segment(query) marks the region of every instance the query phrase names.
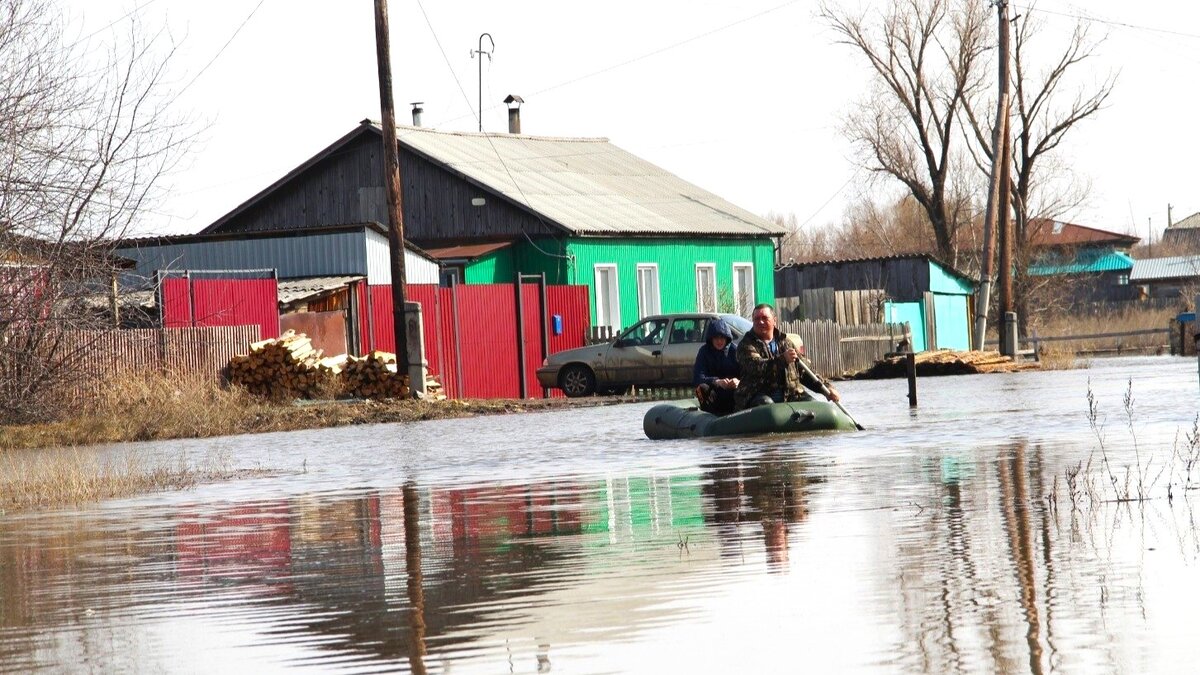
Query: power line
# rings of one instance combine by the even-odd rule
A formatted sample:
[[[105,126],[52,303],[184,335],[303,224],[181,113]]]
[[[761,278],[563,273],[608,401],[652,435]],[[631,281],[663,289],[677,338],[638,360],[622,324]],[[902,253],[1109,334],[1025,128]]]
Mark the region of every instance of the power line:
[[[1084,21],[1108,25],[1116,27],[1164,34],[1195,39],[1200,39],[1200,34],[1190,33],[1105,19],[1093,16],[1054,11],[1034,6],[1020,6],[1022,10],[1029,12],[1037,12]]]
[[[228,40],[194,77],[178,92],[177,96],[185,91],[201,77],[207,70],[223,53],[230,45],[242,30],[258,11],[265,2],[265,0],[260,0],[254,8],[238,26]]]

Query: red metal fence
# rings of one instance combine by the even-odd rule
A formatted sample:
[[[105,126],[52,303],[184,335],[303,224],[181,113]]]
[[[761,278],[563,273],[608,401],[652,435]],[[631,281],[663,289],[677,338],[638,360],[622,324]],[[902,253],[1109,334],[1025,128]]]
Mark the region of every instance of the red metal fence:
[[[263,338],[274,338],[279,336],[280,319],[278,307],[278,287],[276,279],[213,279],[182,277],[172,277],[163,280],[161,287],[163,326],[169,328],[246,325],[255,324],[259,326]]]
[[[587,286],[547,286],[545,313],[541,311],[538,284],[521,284],[522,332],[517,331],[517,295],[513,284],[463,285],[445,289],[432,285],[408,285],[408,299],[422,305],[426,359],[431,375],[437,376],[447,396],[454,398],[522,398],[522,369],[526,398],[543,396],[535,375],[543,360],[543,335],[547,340],[549,353],[584,345],[589,321]],[[370,317],[364,319],[364,329],[371,337],[370,348],[395,352],[391,286],[373,285],[364,292],[363,306],[370,306]],[[555,323],[561,323],[562,331],[555,333]],[[524,353],[524,369],[520,364]]]

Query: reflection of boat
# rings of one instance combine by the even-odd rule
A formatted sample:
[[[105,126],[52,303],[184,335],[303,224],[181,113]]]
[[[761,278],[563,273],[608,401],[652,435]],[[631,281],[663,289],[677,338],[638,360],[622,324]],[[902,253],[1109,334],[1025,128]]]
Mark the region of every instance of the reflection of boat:
[[[832,403],[821,401],[784,402],[754,407],[721,417],[700,410],[695,400],[682,400],[658,404],[648,410],[642,424],[646,435],[652,439],[663,439],[774,433],[792,433],[816,431],[855,430],[854,421]]]

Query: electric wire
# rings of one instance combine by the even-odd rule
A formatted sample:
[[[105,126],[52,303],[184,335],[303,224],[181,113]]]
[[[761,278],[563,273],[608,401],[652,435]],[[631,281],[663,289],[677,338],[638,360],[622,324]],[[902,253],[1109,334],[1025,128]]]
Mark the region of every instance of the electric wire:
[[[177,95],[181,94],[190,88],[213,64],[225,51],[264,4],[266,0],[260,0],[254,8],[238,26],[226,42],[217,52],[191,80],[179,91]]]

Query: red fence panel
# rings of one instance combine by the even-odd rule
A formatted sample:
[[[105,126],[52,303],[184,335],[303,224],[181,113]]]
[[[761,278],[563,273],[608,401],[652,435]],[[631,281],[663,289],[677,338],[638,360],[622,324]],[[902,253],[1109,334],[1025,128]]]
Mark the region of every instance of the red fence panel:
[[[451,288],[440,288],[430,285],[411,285],[407,287],[408,299],[419,303],[422,308],[425,355],[430,374],[438,378],[449,398],[516,398],[521,396],[516,291],[512,284],[485,285],[461,285]],[[527,397],[541,397],[542,391],[535,374],[542,361],[542,331],[544,326],[550,328],[549,353],[584,345],[589,322],[588,295],[586,286],[547,286],[546,315],[541,315],[538,285],[522,284],[522,302],[526,389]],[[391,286],[373,284],[368,290],[372,348],[394,352]],[[563,331],[556,335],[552,329],[554,315],[562,317]]]
[[[276,279],[206,279],[171,277],[163,281],[161,290],[164,327],[203,327],[245,325],[259,325],[263,339],[279,337],[278,285]]]

